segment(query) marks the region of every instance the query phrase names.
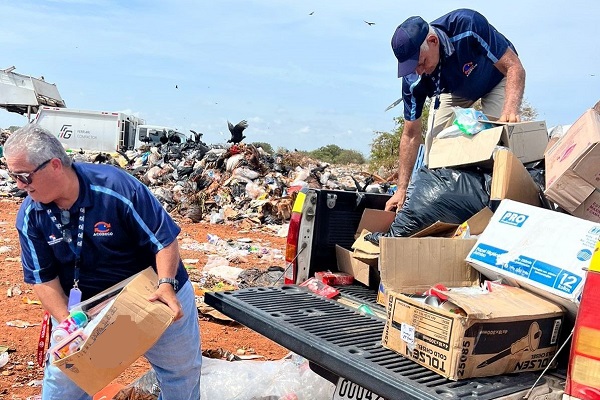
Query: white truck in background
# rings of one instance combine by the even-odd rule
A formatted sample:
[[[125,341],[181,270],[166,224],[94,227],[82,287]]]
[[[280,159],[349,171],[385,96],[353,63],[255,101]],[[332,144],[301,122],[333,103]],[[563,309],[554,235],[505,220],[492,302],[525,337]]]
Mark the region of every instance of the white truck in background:
[[[143,124],[145,121],[137,117],[120,112],[92,111],[54,107],[42,106],[33,121],[55,135],[67,149],[74,150],[113,152],[137,148],[140,144],[137,134],[138,125]]]

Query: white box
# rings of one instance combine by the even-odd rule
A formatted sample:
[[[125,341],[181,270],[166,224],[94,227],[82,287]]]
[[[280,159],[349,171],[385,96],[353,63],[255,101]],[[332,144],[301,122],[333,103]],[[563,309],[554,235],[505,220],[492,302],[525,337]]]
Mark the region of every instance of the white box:
[[[467,257],[466,261],[490,279],[506,278],[510,283],[524,287],[563,305],[572,313],[576,313],[585,278],[585,269],[589,265],[596,243],[600,236],[600,224],[578,218],[565,214],[509,200],[503,200],[488,225]]]

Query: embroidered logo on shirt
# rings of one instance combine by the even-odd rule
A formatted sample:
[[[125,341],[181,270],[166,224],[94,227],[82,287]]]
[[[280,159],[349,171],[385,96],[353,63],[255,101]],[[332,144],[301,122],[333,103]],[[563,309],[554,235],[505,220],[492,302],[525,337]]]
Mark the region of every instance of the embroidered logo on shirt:
[[[114,232],[111,232],[111,224],[107,222],[102,221],[98,221],[94,226],[94,232],[93,236],[112,236]]]
[[[465,64],[464,63],[462,70],[465,75],[466,76],[468,77],[473,71],[477,66],[477,64],[472,63],[474,62],[470,62]]]
[[[47,243],[51,246],[61,242],[63,241],[63,239],[62,237],[58,238],[53,234],[52,234],[48,236],[49,240]]]

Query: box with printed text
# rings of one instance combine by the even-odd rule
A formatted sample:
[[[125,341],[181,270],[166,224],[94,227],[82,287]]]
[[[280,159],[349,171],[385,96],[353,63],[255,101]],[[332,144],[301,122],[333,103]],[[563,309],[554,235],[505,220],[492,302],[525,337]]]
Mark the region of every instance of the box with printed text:
[[[492,280],[503,278],[512,284],[522,286],[563,305],[575,316],[585,277],[585,272],[600,234],[600,224],[574,217],[569,215],[509,200],[503,200],[485,230],[478,239],[476,244],[466,257],[468,263]]]

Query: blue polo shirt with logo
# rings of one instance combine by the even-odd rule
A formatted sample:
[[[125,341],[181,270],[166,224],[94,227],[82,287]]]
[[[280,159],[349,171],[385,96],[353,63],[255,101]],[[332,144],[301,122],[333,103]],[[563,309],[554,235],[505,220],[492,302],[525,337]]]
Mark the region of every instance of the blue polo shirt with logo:
[[[439,93],[451,93],[460,97],[475,101],[486,95],[505,77],[494,65],[504,54],[509,47],[517,53],[512,43],[493,27],[484,16],[474,10],[460,9],[451,12],[430,23],[436,31],[440,40],[440,63],[431,75],[424,74],[420,76],[416,73],[403,77],[402,87],[404,107],[404,119],[412,121],[418,119],[421,115],[426,98],[435,96],[438,89],[438,75],[439,77]]]
[[[70,246],[48,214],[48,208],[60,223],[61,219],[60,209],[53,203],[45,204],[33,201],[30,197],[24,199],[17,216],[16,226],[19,233],[25,282],[35,284],[46,282],[58,277],[66,294],[73,287],[75,258],[74,252],[81,207],[85,208],[79,279],[79,286],[84,300],[151,266],[156,269],[155,254],[176,240],[180,229],[145,185],[126,172],[115,167],[103,164],[74,163],[73,167],[79,179],[80,189],[79,197],[70,210],[70,222],[67,226],[74,240]],[[188,275],[180,259],[176,278],[181,286],[187,281]]]

